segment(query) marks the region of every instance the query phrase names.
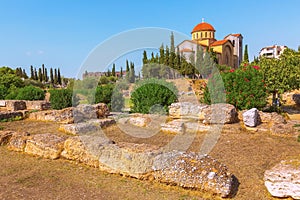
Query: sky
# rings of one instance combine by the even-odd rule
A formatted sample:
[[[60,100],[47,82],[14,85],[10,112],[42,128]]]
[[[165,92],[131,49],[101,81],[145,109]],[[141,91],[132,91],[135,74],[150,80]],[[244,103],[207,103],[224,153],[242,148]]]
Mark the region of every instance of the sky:
[[[222,39],[230,33],[241,33],[244,38],[244,44],[248,44],[249,55],[250,59],[257,55],[262,47],[276,44],[285,45],[296,50],[300,44],[300,16],[298,12],[300,5],[300,0],[287,0],[283,1],[277,0],[227,0],[201,1],[203,0],[184,1],[180,0],[126,1],[117,0],[113,1],[73,0],[0,0],[0,66],[8,66],[13,68],[22,67],[29,73],[30,64],[37,68],[44,64],[48,68],[60,68],[62,75],[66,77],[76,77],[84,69],[94,51],[102,48],[102,57],[111,59],[102,65],[100,70],[110,66],[113,62],[117,63],[117,68],[125,65],[124,60],[117,57],[124,57],[126,51],[129,59],[141,66],[141,51],[129,49],[121,51],[122,45],[132,43],[139,38],[145,41],[151,41],[158,36],[146,27],[155,27],[156,30],[161,29],[163,33],[175,32],[175,43],[179,43],[181,39],[185,37],[190,38],[192,29],[204,18],[205,22],[210,23],[216,30],[216,39]],[[133,33],[134,37],[121,39],[124,33]],[[105,56],[110,52],[116,57]],[[140,35],[138,30],[144,30]],[[115,52],[122,53],[117,56]]]

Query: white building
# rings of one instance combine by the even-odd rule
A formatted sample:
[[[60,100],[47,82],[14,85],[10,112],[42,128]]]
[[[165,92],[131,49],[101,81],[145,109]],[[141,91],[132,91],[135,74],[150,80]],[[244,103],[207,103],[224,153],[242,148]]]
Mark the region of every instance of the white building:
[[[277,58],[275,59],[279,58],[279,57],[287,47],[286,46],[282,46],[275,45],[271,46],[265,47],[260,50],[259,56],[261,57],[272,58]]]

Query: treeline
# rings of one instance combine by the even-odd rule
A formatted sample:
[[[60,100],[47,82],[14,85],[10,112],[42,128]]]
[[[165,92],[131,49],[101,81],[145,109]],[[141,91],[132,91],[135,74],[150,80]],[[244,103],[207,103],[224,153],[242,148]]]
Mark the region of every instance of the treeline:
[[[174,37],[173,33],[171,33],[170,40],[170,49],[167,44],[164,48],[163,43],[159,49],[159,54],[154,55],[153,51],[151,54],[151,58],[147,58],[147,53],[145,50],[143,53],[143,64],[142,73],[144,78],[149,78],[153,77],[160,78],[166,78],[170,79],[177,78],[181,76],[192,78],[199,78],[205,76],[209,74],[214,64],[216,59],[215,60],[216,54],[208,49],[204,53],[202,47],[198,46],[196,53],[192,52],[191,53],[189,58],[187,58],[180,52],[178,46],[175,52]]]
[[[60,85],[62,84],[62,80],[60,70],[59,68],[54,68],[54,71],[53,68],[50,68],[50,73],[48,77],[48,72],[47,67],[46,69],[43,63],[42,67],[41,67],[37,69],[35,68],[31,65],[30,68],[30,79],[33,80],[38,81],[44,83],[48,83]]]

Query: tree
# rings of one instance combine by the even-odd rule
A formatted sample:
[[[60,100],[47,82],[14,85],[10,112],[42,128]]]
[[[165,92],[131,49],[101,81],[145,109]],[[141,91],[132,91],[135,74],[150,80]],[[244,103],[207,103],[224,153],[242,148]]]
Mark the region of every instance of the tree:
[[[40,67],[38,70],[38,79],[41,83],[43,80],[42,70]]]
[[[54,79],[53,72],[53,68],[50,68],[50,81],[53,85],[54,83]]]
[[[169,66],[169,60],[170,62],[169,58],[170,52],[169,53],[169,48],[170,47],[166,46],[165,55],[164,61],[164,65]]]
[[[47,72],[47,68],[45,68],[45,82],[48,82],[49,80],[48,73]]]
[[[45,81],[46,77],[45,76],[45,67],[43,63],[42,66],[42,81]]]
[[[112,76],[114,76],[115,78],[116,74],[115,67],[116,69],[115,64],[113,64],[112,71]]]
[[[57,75],[57,81],[60,86],[62,84],[61,77],[60,68],[58,68]]]
[[[130,70],[128,60],[126,60],[126,80],[129,81]]]
[[[243,60],[245,63],[249,63],[248,49],[248,45],[245,45],[244,55]]]
[[[143,52],[143,65],[147,64],[148,62],[147,53],[145,49]]]
[[[54,84],[58,84],[58,78],[57,69],[55,67],[54,72]]]
[[[123,68],[121,66],[120,72],[120,76],[122,79],[123,75]]]
[[[36,68],[34,70],[34,80],[38,81],[36,80],[38,80],[38,76]]]
[[[34,80],[34,70],[32,64],[30,67],[30,73],[31,71],[30,75],[30,79]]]
[[[24,79],[28,79],[28,77],[24,68],[22,72],[22,76]]]
[[[265,58],[261,58],[259,62],[259,66],[260,66],[264,76],[264,80],[266,85],[269,92],[273,93],[273,97],[274,96],[278,98],[278,94],[281,94],[285,92],[300,88],[300,52],[295,51],[291,49],[286,49],[281,55],[279,59],[271,58],[272,59]],[[272,104],[275,104],[274,100]]]
[[[174,69],[174,63],[176,55],[175,52],[174,37],[173,33],[172,31],[170,38],[170,51],[169,62],[169,66]]]
[[[160,53],[158,54],[160,54],[159,61],[160,64],[164,64],[165,55],[164,46],[163,44],[162,44],[159,50]]]
[[[134,83],[135,81],[135,73],[134,64],[132,61],[130,64],[130,70],[129,81],[130,83]]]

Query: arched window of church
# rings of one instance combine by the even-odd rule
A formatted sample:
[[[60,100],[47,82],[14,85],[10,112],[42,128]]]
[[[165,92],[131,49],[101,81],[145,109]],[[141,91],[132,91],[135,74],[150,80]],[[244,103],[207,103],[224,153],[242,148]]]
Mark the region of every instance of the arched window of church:
[[[233,40],[233,46],[235,46],[235,40]]]
[[[196,37],[198,40],[198,33],[196,33]]]
[[[207,38],[207,32],[205,32],[205,38]]]
[[[201,31],[201,33],[201,39],[203,36]]]

